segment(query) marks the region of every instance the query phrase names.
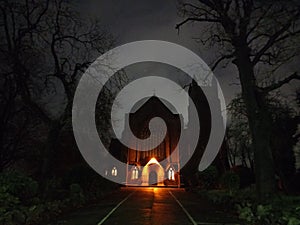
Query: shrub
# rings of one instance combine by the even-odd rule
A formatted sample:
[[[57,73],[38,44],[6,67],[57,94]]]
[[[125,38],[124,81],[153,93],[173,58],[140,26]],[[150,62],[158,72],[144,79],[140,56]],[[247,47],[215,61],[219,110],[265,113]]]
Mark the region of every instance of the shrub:
[[[15,206],[20,204],[19,198],[15,196],[14,196],[8,192],[8,190],[7,186],[1,186],[0,189],[0,211],[6,210],[13,209]]]
[[[230,169],[237,174],[239,176],[240,180],[240,188],[245,188],[250,186],[250,185],[255,183],[255,178],[254,174],[251,170],[251,169],[241,165],[237,166],[235,166]]]
[[[113,191],[117,189],[118,187],[118,185],[117,184],[98,176],[93,180],[85,190],[86,196],[87,197],[91,200],[96,200],[103,197],[104,195]]]
[[[58,200],[56,199],[63,200],[68,194],[68,190],[65,190],[62,185],[61,179],[55,178],[54,178],[46,181],[44,193],[44,198],[45,198],[49,201]]]
[[[259,205],[248,203],[245,205],[237,205],[239,216],[239,218],[244,220],[248,225],[257,224],[261,225],[270,224],[295,225],[300,225],[300,221],[299,216],[300,210],[297,208],[290,208],[285,206],[278,208],[272,204],[261,205],[260,203]]]
[[[229,190],[230,195],[231,194],[239,189],[240,185],[240,181],[239,176],[235,173],[231,171],[227,171],[222,177],[221,182],[223,187]]]
[[[206,197],[215,204],[225,208],[228,209],[233,208],[235,203],[233,196],[229,195],[227,191],[221,190],[212,190],[214,191],[210,191],[202,195],[205,197]]]
[[[63,184],[66,188],[73,184],[78,184],[82,187],[86,187],[90,185],[88,184],[95,179],[98,175],[97,173],[92,170],[92,169],[85,165],[77,165],[67,172],[63,180]]]
[[[218,180],[218,171],[215,166],[209,166],[207,169],[201,172],[199,172],[199,177],[201,185],[204,189],[210,189],[215,188],[216,185]]]
[[[39,186],[37,182],[31,178],[21,173],[17,172],[8,172],[6,173],[2,173],[0,176],[0,182],[2,186],[6,188],[7,193],[9,193],[14,196],[18,198],[23,202],[28,203],[28,201],[37,195]]]
[[[83,205],[85,202],[86,201],[82,189],[79,184],[71,184],[70,187],[70,197],[71,203],[74,207],[78,207]]]
[[[75,208],[80,207],[88,201],[95,200],[107,193],[117,188],[116,184],[108,181],[98,176],[91,175],[84,181],[85,189],[78,183],[73,183],[67,186],[62,185],[61,179],[54,178],[45,182],[44,191],[43,193],[39,193],[39,187],[37,182],[31,178],[21,173],[13,172],[7,172],[3,173],[0,173],[0,225],[19,225],[26,224],[35,225],[44,223],[48,221],[52,220],[62,213]]]
[[[214,203],[220,206],[229,211],[236,211],[240,219],[243,220],[241,224],[248,225],[269,225],[300,225],[300,196],[293,196],[281,195],[275,196],[267,202],[263,204],[260,204],[256,197],[254,188],[247,188],[237,192],[233,195],[228,192],[224,190],[202,191],[197,192],[204,197],[206,197]]]
[[[9,188],[6,182],[5,186],[1,186],[0,189],[0,224],[3,225],[9,225],[24,224],[26,219],[26,215],[23,211],[24,207],[22,206],[20,201],[19,198],[13,195],[9,192]]]

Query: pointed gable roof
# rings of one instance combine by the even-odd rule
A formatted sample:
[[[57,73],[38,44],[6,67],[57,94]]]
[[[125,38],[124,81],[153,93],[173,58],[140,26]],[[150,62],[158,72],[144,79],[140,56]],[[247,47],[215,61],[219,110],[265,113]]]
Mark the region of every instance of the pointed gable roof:
[[[158,111],[156,110],[162,111],[171,115],[178,115],[177,113],[173,113],[177,111],[176,110],[170,103],[162,99],[161,99],[155,95],[154,95],[149,98],[145,100],[145,99],[136,103],[132,110],[133,112],[129,114],[136,114],[145,113],[145,111]]]

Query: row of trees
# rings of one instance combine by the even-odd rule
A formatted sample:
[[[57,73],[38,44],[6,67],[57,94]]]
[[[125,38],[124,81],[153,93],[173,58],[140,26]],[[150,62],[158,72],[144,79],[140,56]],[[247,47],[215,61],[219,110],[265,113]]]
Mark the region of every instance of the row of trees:
[[[280,101],[277,97],[268,98],[268,106],[272,120],[272,137],[270,144],[274,160],[276,165],[275,170],[276,175],[282,182],[283,187],[285,191],[290,191],[293,189],[292,184],[296,170],[296,159],[294,149],[297,144],[299,136],[297,133],[297,125],[300,121],[300,118],[296,109],[285,102]],[[242,165],[244,167],[249,167],[253,173],[255,171],[254,164],[254,153],[252,144],[252,140],[247,119],[245,104],[240,96],[233,100],[229,105],[229,109],[231,118],[231,122],[227,130],[226,139],[228,146],[228,157],[231,167]]]
[[[93,202],[114,190],[117,186],[101,177],[84,163],[82,158],[76,148],[72,130],[71,119],[72,102],[77,83],[85,69],[100,55],[112,47],[115,40],[99,21],[84,17],[77,12],[76,7],[70,0],[0,0],[0,150],[0,224],[40,224],[57,218],[58,215]],[[98,99],[97,110],[102,110],[98,115],[98,124],[103,129],[98,133],[103,137],[107,137],[109,126],[106,122],[110,114],[110,107],[114,94],[109,87],[113,87],[116,91],[122,84],[124,76],[116,76],[102,91]]]
[[[40,178],[51,177],[59,157],[61,137],[65,131],[71,131],[71,112],[73,97],[78,80],[83,72],[95,58],[112,47],[114,43],[114,39],[99,21],[88,18],[84,18],[76,11],[76,7],[67,0],[55,0],[33,1],[27,0],[19,1],[1,0],[0,5],[1,14],[0,19],[0,35],[1,39],[0,48],[0,106],[0,171],[23,159],[32,157],[29,163],[34,167]],[[99,97],[99,103],[102,99],[100,122],[110,115],[109,107],[113,94],[106,88]],[[115,86],[120,87],[123,77],[115,77]],[[68,132],[69,137],[73,134]]]
[[[176,25],[177,30],[188,23],[202,23],[204,28],[208,23],[206,35],[199,37],[204,44],[208,44],[219,47],[220,54],[212,66],[213,69],[225,63],[231,63],[235,66],[241,84],[242,94],[242,98],[245,105],[245,112],[248,123],[254,155],[254,164],[257,190],[258,196],[262,199],[268,198],[275,190],[275,173],[274,156],[271,149],[272,129],[273,122],[268,101],[270,94],[292,80],[300,78],[297,69],[292,71],[289,67],[290,63],[296,59],[299,51],[300,19],[300,6],[298,1],[290,0],[286,1],[274,0],[276,1],[260,0],[196,0],[186,1],[184,0],[179,2],[179,14],[185,19]]]

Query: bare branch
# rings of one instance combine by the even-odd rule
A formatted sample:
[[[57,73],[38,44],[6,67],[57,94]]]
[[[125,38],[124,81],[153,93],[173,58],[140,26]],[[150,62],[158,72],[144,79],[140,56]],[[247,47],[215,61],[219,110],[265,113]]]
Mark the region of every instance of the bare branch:
[[[272,85],[266,87],[260,88],[261,91],[265,93],[268,93],[274,90],[279,88],[284,85],[288,83],[292,80],[297,79],[295,80],[300,80],[300,74],[299,76],[297,72],[294,72],[294,73],[282,80],[272,84]]]
[[[254,36],[247,41],[248,45],[249,45],[254,41],[260,38],[264,38],[262,37],[266,38],[270,37],[270,35],[265,33],[262,33],[258,34]]]
[[[291,36],[291,33],[281,36],[282,35],[291,27],[292,23],[295,19],[299,17],[300,13],[299,11],[297,14],[290,18],[286,24],[280,29],[272,35],[270,37],[265,45],[258,51],[256,55],[252,61],[252,64],[255,65],[259,62],[260,58],[264,55],[266,51],[272,47],[276,42],[281,41]],[[297,31],[297,33],[300,32],[300,31]]]
[[[223,60],[232,58],[235,56],[232,54],[228,54],[230,55],[224,55],[217,60],[213,65],[211,68],[211,69],[213,72],[216,68]]]
[[[208,10],[203,7],[199,7],[194,5],[195,4],[187,3],[183,3],[183,7],[186,8],[186,7],[190,7],[195,10],[191,11],[188,12],[191,13],[194,11],[197,11],[199,17],[205,14],[206,14],[213,17],[213,18],[217,18],[217,16]],[[194,13],[192,14],[196,16],[198,16],[194,14]]]
[[[215,6],[212,1],[208,0],[200,0],[198,1],[205,5],[209,7],[210,8],[215,9]]]
[[[186,19],[180,23],[176,24],[176,27],[174,27],[178,30],[179,30],[181,26],[191,21],[198,22],[215,22],[219,23],[222,21],[219,19],[205,18],[201,18],[191,17]]]
[[[250,34],[258,27],[261,22],[265,17],[271,8],[272,6],[272,4],[269,5],[269,6],[262,15],[258,18],[256,22],[249,30],[247,34],[247,36],[248,38]],[[252,40],[247,43],[249,43],[253,40],[251,39]]]

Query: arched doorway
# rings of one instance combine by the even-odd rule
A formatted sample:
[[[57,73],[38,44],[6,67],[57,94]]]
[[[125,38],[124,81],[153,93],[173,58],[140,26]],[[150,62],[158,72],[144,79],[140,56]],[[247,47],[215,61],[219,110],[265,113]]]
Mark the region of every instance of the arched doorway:
[[[156,186],[164,186],[165,173],[164,169],[155,158],[152,158],[144,167],[143,171],[142,172],[142,186],[147,186],[152,185],[154,182],[158,185]],[[155,173],[151,173],[153,172]],[[150,176],[151,174],[151,177]],[[155,180],[152,180],[153,179]]]
[[[151,171],[149,174],[149,185],[157,185],[157,173],[155,171]]]
[[[164,186],[165,173],[163,168],[155,158],[152,158],[144,167],[142,173],[142,185],[145,186],[153,185]]]

